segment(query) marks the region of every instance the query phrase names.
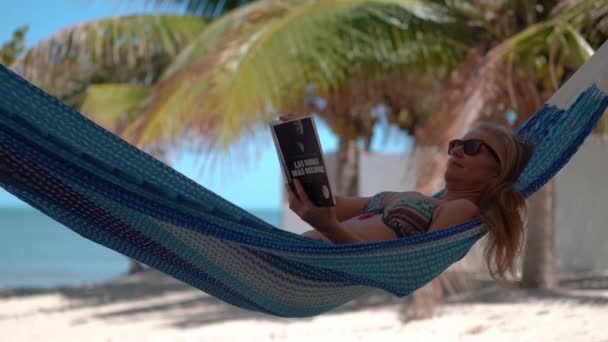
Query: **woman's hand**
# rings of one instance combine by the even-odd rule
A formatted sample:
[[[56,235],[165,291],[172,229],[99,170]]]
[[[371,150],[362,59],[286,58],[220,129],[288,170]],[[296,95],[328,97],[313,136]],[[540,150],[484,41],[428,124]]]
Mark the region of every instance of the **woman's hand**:
[[[289,121],[295,119],[296,117],[295,115],[291,113],[286,113],[288,114],[279,115],[279,120],[282,121]]]
[[[335,210],[335,207],[321,207],[317,206],[310,200],[298,178],[294,180],[295,193],[287,183],[286,186],[289,198],[289,208],[293,211],[303,220],[322,233],[326,232],[336,226],[338,222]]]

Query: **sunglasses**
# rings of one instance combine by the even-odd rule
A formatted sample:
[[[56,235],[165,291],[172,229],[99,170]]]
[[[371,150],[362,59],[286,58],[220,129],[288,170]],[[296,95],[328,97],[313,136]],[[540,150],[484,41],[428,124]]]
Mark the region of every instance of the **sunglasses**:
[[[484,146],[500,166],[500,160],[497,154],[493,148],[482,140],[478,139],[473,139],[465,140],[455,139],[451,141],[450,140],[448,150],[448,154],[452,155],[452,150],[457,147],[462,146],[463,152],[467,155],[472,156],[476,155],[480,152],[481,146]]]

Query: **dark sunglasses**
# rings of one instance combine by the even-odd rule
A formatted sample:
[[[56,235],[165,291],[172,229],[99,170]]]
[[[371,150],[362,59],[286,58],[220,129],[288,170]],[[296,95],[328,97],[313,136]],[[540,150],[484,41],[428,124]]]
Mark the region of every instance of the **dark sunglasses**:
[[[451,141],[450,140],[448,150],[448,154],[452,155],[452,150],[457,147],[462,146],[463,152],[467,155],[472,156],[477,155],[480,151],[481,146],[484,146],[500,166],[500,160],[497,154],[493,148],[482,140],[478,139],[473,139],[465,140],[455,139]]]

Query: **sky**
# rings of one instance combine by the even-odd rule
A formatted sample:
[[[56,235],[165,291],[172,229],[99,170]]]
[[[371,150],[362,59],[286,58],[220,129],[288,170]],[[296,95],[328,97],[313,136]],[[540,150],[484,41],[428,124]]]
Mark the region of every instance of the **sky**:
[[[186,153],[172,159],[171,166],[178,171],[219,195],[241,207],[248,209],[280,209],[283,180],[276,151],[272,143],[270,132],[259,132],[255,147],[246,158],[252,161],[245,164],[239,162],[239,156],[221,159],[214,167],[201,168],[198,161],[208,159],[207,155],[197,156]],[[26,38],[26,46],[30,47],[61,29],[85,21],[116,15],[122,15],[146,12],[176,12],[176,9],[166,8],[160,9],[144,5],[145,0],[18,0],[0,0],[0,45],[9,40],[13,31],[18,27],[26,24],[30,26]],[[406,134],[385,124],[377,126],[374,140],[371,148],[373,152],[398,154],[408,150],[411,146],[411,141]],[[316,119],[323,152],[331,153],[336,151],[338,141],[321,119]],[[28,205],[0,188],[0,208],[28,207]]]

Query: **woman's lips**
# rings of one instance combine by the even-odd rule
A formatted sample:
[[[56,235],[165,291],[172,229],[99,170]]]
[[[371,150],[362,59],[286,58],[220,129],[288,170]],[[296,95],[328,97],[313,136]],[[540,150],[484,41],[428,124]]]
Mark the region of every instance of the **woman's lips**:
[[[458,167],[463,168],[462,164],[459,163],[453,159],[450,159],[450,161],[448,161]]]

